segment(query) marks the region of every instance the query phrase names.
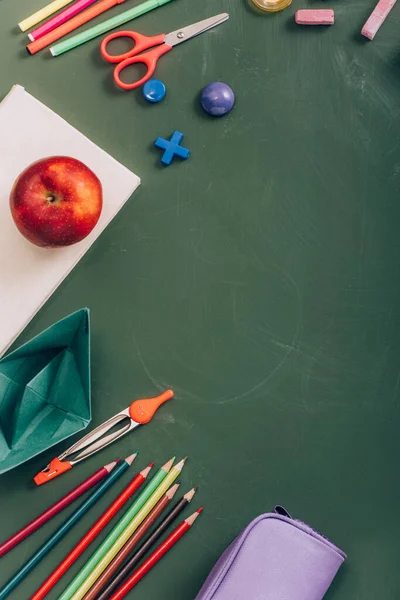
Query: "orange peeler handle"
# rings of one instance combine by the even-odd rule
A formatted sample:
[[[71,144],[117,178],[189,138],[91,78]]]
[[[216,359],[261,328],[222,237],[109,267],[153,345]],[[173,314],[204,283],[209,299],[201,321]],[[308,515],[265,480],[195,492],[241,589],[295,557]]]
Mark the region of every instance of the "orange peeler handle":
[[[158,409],[165,402],[174,397],[174,393],[172,390],[168,390],[157,397],[138,400],[132,403],[129,409],[129,414],[132,420],[140,424],[146,424],[151,420]]]
[[[50,463],[48,467],[42,471],[37,474],[34,478],[36,485],[40,486],[57,477],[67,471],[72,469],[72,464],[67,461],[61,461],[57,458],[54,458]]]

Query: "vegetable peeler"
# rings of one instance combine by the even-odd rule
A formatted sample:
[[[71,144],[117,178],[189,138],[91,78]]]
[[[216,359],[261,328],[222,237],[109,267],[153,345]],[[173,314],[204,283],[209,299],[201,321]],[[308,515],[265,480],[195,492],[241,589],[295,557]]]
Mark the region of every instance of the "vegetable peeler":
[[[124,410],[109,419],[101,425],[96,428],[57,457],[52,460],[45,468],[34,477],[34,481],[38,486],[44,484],[71,469],[74,465],[101,450],[131,431],[138,426],[149,422],[153,417],[160,406],[174,396],[173,390],[168,390],[157,397],[137,400]],[[116,430],[106,435],[110,430],[116,428]]]

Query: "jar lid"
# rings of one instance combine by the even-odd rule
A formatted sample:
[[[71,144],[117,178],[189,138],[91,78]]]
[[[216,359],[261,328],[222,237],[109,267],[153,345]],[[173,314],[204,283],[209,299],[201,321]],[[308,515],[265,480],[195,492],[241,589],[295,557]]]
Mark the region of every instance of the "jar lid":
[[[286,8],[291,4],[292,0],[251,0],[255,5],[262,10],[268,12],[277,12],[282,10]]]

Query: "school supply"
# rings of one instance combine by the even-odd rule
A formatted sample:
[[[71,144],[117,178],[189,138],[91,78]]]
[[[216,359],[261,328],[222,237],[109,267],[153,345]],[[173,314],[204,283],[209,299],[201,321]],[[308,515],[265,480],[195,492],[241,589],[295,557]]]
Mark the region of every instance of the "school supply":
[[[127,1],[125,0],[100,0],[97,4],[78,14],[74,17],[42,37],[30,43],[27,47],[27,51],[32,55],[36,53],[50,44],[63,37],[69,33],[75,30],[87,22],[93,19],[117,5]]]
[[[55,0],[49,4],[30,16],[25,19],[18,24],[19,28],[24,32],[50,16],[70,3],[74,0]]]
[[[29,41],[34,41],[42,37],[78,14],[82,11],[98,0],[77,0],[70,6],[63,11],[59,13],[54,17],[28,34]]]
[[[42,585],[31,598],[31,600],[42,600],[88,547],[104,529],[105,527],[145,481],[154,463],[152,463],[138,474],[128,485],[124,490],[100,518],[83,537],[80,541]]]
[[[168,390],[159,396],[151,398],[134,401],[131,405],[111,418],[88,434],[50,462],[40,473],[35,476],[35,482],[40,485],[53,479],[68,470],[74,465],[99,451],[128,433],[138,426],[149,422],[153,417],[160,406],[174,396],[173,390]],[[105,434],[117,426],[121,428],[106,436]]]
[[[252,0],[252,1],[256,7],[266,12],[277,12],[283,10],[289,6],[292,2],[292,0]]]
[[[87,427],[91,420],[90,389],[90,329],[89,310],[82,309],[59,321],[0,361],[0,473],[6,472],[83,429]],[[6,325],[8,319],[3,319],[2,324]],[[3,264],[0,260],[0,272]]]
[[[172,135],[170,140],[160,137],[157,138],[154,144],[157,148],[161,149],[164,151],[160,162],[166,166],[170,166],[176,155],[183,160],[187,160],[190,155],[190,150],[181,145],[184,136],[182,132],[175,130]]]
[[[363,36],[367,37],[368,39],[373,40],[376,34],[386,19],[392,9],[396,3],[397,0],[380,0],[364,25],[361,32]]]
[[[166,88],[165,84],[161,81],[157,79],[151,79],[145,83],[142,90],[143,96],[148,102],[153,103],[157,103],[163,100],[166,94]]]
[[[185,534],[187,533],[201,513],[203,509],[199,509],[185,520],[169,535],[165,541],[161,543],[158,547],[145,561],[110,598],[110,600],[122,600],[137,584]],[[244,599],[249,596],[243,596]],[[229,598],[232,600],[233,596]]]
[[[159,501],[135,532],[108,566],[87,594],[84,596],[84,600],[94,600],[102,589],[118,570],[132,551],[138,544],[146,534],[172,500],[180,485],[179,481],[169,489]]]
[[[139,496],[125,514],[114,527],[96,551],[86,563],[59,598],[58,600],[68,600],[73,597],[78,589],[90,574],[101,558],[125,530],[128,525],[131,521],[141,510],[166,478],[171,469],[175,459],[173,458],[163,465],[153,477]]]
[[[86,479],[62,498],[20,530],[5,542],[0,545],[0,558],[42,526],[78,498],[108,475],[117,463],[113,462],[102,467],[92,475]]]
[[[109,31],[138,17],[171,1],[172,0],[144,0],[146,1],[105,21],[69,38],[51,47],[50,51],[53,57],[58,56]]]
[[[136,454],[130,456],[116,465],[109,476],[105,480],[89,497],[59,528],[35,553],[16,573],[0,591],[0,600],[4,600],[54,547],[72,528],[105,493],[115,482],[130,466],[136,455]]]
[[[2,320],[0,331],[0,357],[79,261],[126,202],[140,183],[140,179],[70,125],[59,116],[24,90],[21,86],[15,86],[0,104],[0,126],[3,142],[0,148],[0,162],[2,166],[0,177],[0,252],[2,259],[0,263],[0,312],[8,317]],[[94,171],[101,181],[103,189],[103,207],[100,219],[93,231],[87,238],[78,244],[56,250],[36,247],[26,241],[15,227],[9,208],[9,195],[15,179],[28,165],[41,158],[58,155],[71,156],[81,161]]]
[[[193,488],[174,506],[160,524],[150,536],[133,555],[118,573],[103,590],[97,597],[92,592],[96,589],[100,590],[101,588],[99,584],[103,579],[109,569],[114,565],[114,561],[109,566],[90,591],[84,598],[84,600],[107,600],[129,576],[137,566],[141,560],[152,547],[188,505],[196,492],[198,488]],[[126,550],[124,545],[121,555]],[[115,560],[116,562],[120,555],[119,554]],[[126,545],[130,544],[130,540]]]
[[[133,506],[126,514],[116,527],[97,550],[90,560],[86,564],[66,591],[60,596],[59,600],[81,600],[87,592],[137,529],[161,498],[178,477],[182,470],[186,459],[183,459],[171,469],[146,502],[139,511],[133,510]],[[116,540],[111,544],[112,539]],[[71,590],[75,590],[72,595]],[[115,535],[119,533],[118,537]]]
[[[330,9],[301,9],[295,12],[295,22],[300,25],[312,25],[310,26],[320,25],[325,26],[334,24],[334,10]]]
[[[168,34],[161,34],[157,36],[148,37],[134,31],[124,31],[112,33],[103,40],[101,46],[101,52],[104,59],[111,63],[118,63],[114,70],[114,80],[117,85],[123,89],[130,90],[139,87],[152,78],[156,68],[158,60],[175,46],[207,31],[221,24],[230,18],[227,13],[223,13],[210,18],[177,30]],[[122,81],[120,76],[122,71],[134,64],[142,64],[146,67],[147,71],[143,77],[136,81],[128,84]],[[119,55],[112,55],[107,50],[107,46],[111,40],[125,38],[131,39],[134,43],[134,47],[129,51]]]
[[[195,600],[230,600],[234,598],[246,598],[246,600],[257,600],[261,598],[281,598],[287,600],[322,600],[337,572],[347,556],[327,539],[307,525],[290,517],[288,513],[280,508],[279,512],[264,514],[253,520],[248,526],[230,545],[217,562]],[[117,596],[112,596],[113,600],[117,600]]]
[[[235,102],[235,95],[231,87],[225,83],[218,81],[209,84],[202,89],[200,96],[200,103],[204,111],[211,116],[216,117],[221,117],[229,113],[233,109]]]

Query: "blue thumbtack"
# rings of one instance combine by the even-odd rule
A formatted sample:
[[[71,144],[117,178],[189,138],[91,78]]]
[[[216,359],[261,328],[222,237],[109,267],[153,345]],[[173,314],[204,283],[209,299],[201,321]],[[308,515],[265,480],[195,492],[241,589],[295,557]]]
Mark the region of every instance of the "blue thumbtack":
[[[178,156],[185,160],[190,156],[190,150],[179,145],[183,138],[183,134],[178,131],[174,131],[170,141],[160,137],[156,139],[155,146],[158,148],[165,150],[165,151],[161,159],[162,163],[167,166],[171,165],[174,156]]]
[[[155,79],[151,79],[145,83],[142,89],[143,96],[148,102],[155,103],[159,102],[165,97],[166,93],[166,89],[165,85],[162,81]]]

